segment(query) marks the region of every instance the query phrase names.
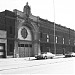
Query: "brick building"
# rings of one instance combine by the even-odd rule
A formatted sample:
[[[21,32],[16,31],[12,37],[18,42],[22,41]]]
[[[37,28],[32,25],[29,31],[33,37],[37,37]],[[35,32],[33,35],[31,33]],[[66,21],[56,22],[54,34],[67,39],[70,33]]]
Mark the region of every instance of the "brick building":
[[[14,12],[8,11],[8,10],[5,10],[6,11],[0,12],[0,30],[2,30],[0,31],[1,34],[1,31],[2,31],[2,33],[5,35],[2,35],[4,38],[2,38],[4,40],[4,38],[6,39],[6,47],[4,47],[5,45],[3,46],[3,49],[5,49],[4,51],[5,51],[3,54],[1,54],[1,57],[3,56],[4,57],[4,56],[6,57],[10,55],[13,55],[14,54],[14,40],[15,40],[15,19],[16,17]],[[2,45],[3,42],[0,42],[0,44]],[[3,50],[1,50],[1,53]],[[6,32],[6,33],[5,32]],[[0,37],[1,38],[1,37]],[[5,50],[6,50],[6,51]]]
[[[24,6],[23,11],[20,11],[16,9],[14,9],[12,13],[12,11],[5,10],[5,11],[0,13],[0,30],[8,32],[7,33],[5,39],[8,40],[4,43],[6,43],[6,47],[7,49],[5,51],[6,57],[10,56],[19,57],[24,57],[35,56],[35,54],[38,54],[42,52],[50,52],[55,53],[54,48],[54,23],[47,20],[41,18],[37,16],[32,15],[30,6],[28,4],[28,3]],[[63,54],[69,51],[70,52],[75,52],[75,31],[69,28],[61,26],[62,25],[56,24],[55,25],[55,36],[56,54]]]

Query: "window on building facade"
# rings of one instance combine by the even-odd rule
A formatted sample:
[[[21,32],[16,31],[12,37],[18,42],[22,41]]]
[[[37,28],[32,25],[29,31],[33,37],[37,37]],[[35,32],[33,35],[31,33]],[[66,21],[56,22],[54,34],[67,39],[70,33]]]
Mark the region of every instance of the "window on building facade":
[[[70,38],[69,40],[69,45],[70,43]]]
[[[47,42],[49,42],[49,35],[47,33]]]
[[[63,39],[63,45],[64,43],[64,37]]]
[[[25,44],[25,47],[28,47],[28,44]]]
[[[24,47],[24,44],[20,44],[20,47]]]
[[[49,35],[47,33],[47,38],[49,38]]]
[[[57,42],[57,35],[56,37],[56,44]]]

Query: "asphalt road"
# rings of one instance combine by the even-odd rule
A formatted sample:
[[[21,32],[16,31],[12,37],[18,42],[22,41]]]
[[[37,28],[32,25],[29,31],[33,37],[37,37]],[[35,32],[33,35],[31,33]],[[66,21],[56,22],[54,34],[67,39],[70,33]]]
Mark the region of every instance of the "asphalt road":
[[[18,59],[16,60],[17,59],[12,60],[12,59],[1,61],[0,62],[0,74],[73,74],[74,72],[74,65],[75,57],[71,58],[64,58],[54,59],[40,60],[30,60],[30,61],[23,59]]]

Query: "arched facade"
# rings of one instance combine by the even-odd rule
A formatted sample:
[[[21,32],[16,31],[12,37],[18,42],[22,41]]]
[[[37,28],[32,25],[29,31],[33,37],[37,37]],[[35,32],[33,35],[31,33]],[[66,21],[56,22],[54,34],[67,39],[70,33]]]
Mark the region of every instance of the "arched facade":
[[[38,23],[33,22],[31,18],[33,17],[31,13],[25,13],[27,12],[25,11],[27,7],[28,10],[28,6],[29,7],[27,4],[24,8],[25,10],[23,12],[16,10],[14,10],[14,11],[17,16],[17,20],[15,24],[15,46],[14,50],[15,48],[14,52],[14,56],[17,57],[25,57],[34,56],[34,55],[39,53],[40,51],[39,35],[39,28],[37,24]],[[30,7],[28,11],[27,9],[27,11],[31,12],[29,11],[30,9]],[[35,17],[36,19],[38,18],[36,17]]]

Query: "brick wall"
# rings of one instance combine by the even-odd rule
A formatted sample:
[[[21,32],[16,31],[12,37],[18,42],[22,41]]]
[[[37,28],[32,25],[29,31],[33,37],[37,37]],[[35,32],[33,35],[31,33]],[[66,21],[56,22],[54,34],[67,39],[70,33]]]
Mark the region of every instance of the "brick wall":
[[[75,31],[69,28],[61,26],[61,25],[56,24],[55,27],[56,28],[55,31],[56,29],[55,34],[57,37],[57,41],[56,45],[57,53],[63,53],[63,48],[67,49],[65,50],[68,51],[69,49],[69,45],[70,47],[70,51],[73,51],[71,50],[75,48],[73,48],[74,46],[75,34],[74,36],[75,32]],[[40,19],[39,18],[40,22],[39,25],[40,23],[40,28],[39,26],[40,30],[40,33],[42,33],[42,38],[40,38],[40,40],[44,45],[44,43],[48,43],[51,44],[50,47],[52,51],[51,52],[55,51],[54,50],[53,46],[54,48],[54,26],[53,22],[50,22],[46,20]],[[49,42],[47,42],[47,33],[49,36]],[[43,46],[45,50],[47,46],[46,44],[45,46]],[[63,37],[64,38],[64,48],[63,46]],[[69,41],[70,39],[70,43]]]
[[[1,12],[2,14],[4,14],[4,17],[2,17],[2,20],[1,23],[3,23],[5,27],[4,28],[2,27],[4,29],[5,28],[5,30],[7,31],[7,55],[13,55],[14,53],[13,52],[14,52],[14,41],[15,41],[15,19],[16,19],[15,13],[11,11],[8,10],[5,10],[5,11]],[[2,26],[3,26],[3,25]],[[10,48],[11,47],[11,48]]]

